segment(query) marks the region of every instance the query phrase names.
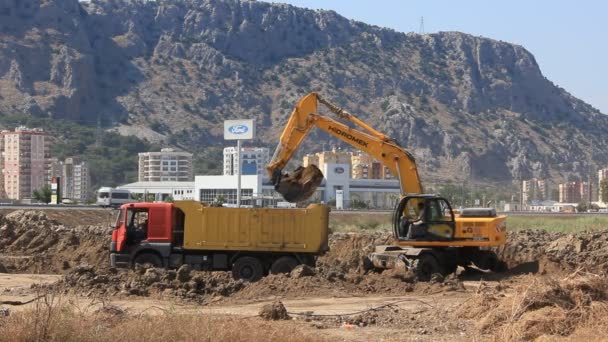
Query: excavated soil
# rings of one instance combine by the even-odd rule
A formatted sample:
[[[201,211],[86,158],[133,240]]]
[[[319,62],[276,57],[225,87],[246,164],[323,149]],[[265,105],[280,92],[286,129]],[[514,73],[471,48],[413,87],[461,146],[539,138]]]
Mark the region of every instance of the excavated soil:
[[[14,273],[64,273],[83,263],[100,267],[108,267],[108,247],[110,239],[110,230],[105,226],[68,226],[48,217],[44,211],[30,211],[18,210],[0,217],[0,271]]]
[[[606,274],[608,270],[608,253],[605,249],[608,245],[608,230],[592,231],[586,231],[574,233],[552,233],[542,230],[523,230],[525,231],[509,232],[506,245],[496,249],[499,258],[507,263],[511,271],[520,273],[567,274],[577,270],[599,274]]]

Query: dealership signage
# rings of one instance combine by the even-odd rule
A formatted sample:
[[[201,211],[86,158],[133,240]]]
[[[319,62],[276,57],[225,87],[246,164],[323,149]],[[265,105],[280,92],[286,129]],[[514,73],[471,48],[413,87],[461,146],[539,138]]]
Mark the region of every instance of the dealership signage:
[[[224,140],[247,140],[255,138],[255,121],[252,119],[246,119],[244,120],[228,120],[224,121]]]

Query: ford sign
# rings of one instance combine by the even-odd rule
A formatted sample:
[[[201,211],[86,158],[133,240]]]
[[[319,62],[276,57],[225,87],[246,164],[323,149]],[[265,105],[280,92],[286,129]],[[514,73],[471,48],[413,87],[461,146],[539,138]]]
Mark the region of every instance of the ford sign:
[[[233,134],[237,134],[238,135],[247,133],[249,129],[248,128],[246,125],[235,125],[228,127],[228,131]]]
[[[239,120],[224,120],[224,139],[229,140],[247,140],[254,139],[255,133],[255,123],[253,119],[243,119]]]
[[[341,174],[345,172],[344,168],[340,167],[336,167],[334,170],[335,173],[337,174]]]

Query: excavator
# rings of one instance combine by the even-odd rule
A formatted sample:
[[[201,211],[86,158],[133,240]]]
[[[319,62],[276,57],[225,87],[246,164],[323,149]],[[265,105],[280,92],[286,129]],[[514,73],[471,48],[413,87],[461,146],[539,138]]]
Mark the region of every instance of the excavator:
[[[288,202],[301,202],[311,197],[322,183],[324,176],[317,166],[298,167],[290,174],[282,171],[313,127],[324,131],[359,150],[367,153],[387,167],[399,182],[401,195],[392,216],[394,242],[390,245],[376,246],[374,252],[364,258],[364,269],[379,271],[395,268],[410,270],[416,273],[419,279],[428,279],[435,274],[447,275],[454,272],[458,266],[467,268],[473,265],[479,269],[496,271],[503,267],[497,256],[490,248],[502,245],[506,242],[506,217],[497,215],[494,208],[465,208],[456,213],[447,199],[438,195],[424,193],[414,156],[394,140],[378,131],[348,112],[313,92],[301,98],[295,107],[280,137],[278,145],[267,167],[267,171],[276,190]],[[320,104],[336,115],[337,119],[319,113]]]

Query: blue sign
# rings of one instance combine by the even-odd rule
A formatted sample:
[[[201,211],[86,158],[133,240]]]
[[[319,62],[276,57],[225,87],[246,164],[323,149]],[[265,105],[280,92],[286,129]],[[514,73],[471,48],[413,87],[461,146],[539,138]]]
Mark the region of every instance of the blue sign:
[[[247,133],[249,129],[246,125],[234,125],[229,127],[228,126],[228,131],[233,134],[237,134],[238,135]]]

